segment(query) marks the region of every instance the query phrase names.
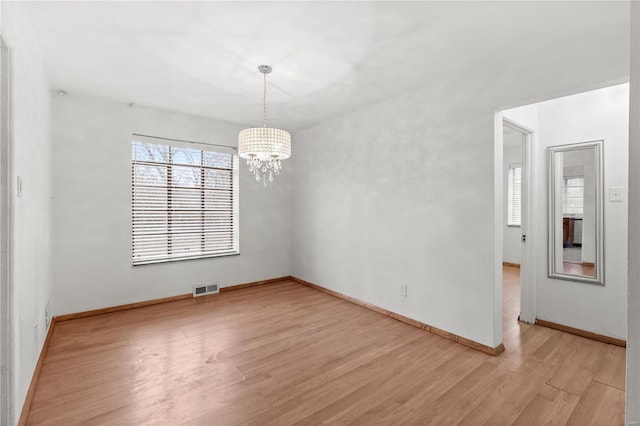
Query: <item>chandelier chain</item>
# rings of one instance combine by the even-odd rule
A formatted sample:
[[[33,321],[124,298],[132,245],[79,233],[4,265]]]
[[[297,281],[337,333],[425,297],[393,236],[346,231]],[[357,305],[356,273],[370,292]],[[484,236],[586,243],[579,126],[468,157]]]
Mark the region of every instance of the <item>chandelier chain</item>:
[[[266,73],[264,73],[263,76],[263,127],[266,128],[266,95],[267,91],[266,78]]]

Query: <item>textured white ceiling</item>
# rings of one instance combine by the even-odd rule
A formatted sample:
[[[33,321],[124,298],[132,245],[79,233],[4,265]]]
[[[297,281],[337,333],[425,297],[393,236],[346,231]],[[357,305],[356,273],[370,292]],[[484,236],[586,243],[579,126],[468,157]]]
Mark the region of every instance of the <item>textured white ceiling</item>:
[[[513,84],[538,84],[538,80],[551,80],[558,74],[591,72],[583,82],[598,83],[593,79],[616,79],[628,74],[629,2],[472,2],[33,2],[28,4],[53,88],[147,106],[246,124],[260,124],[261,114],[262,77],[255,68],[262,62],[273,66],[274,71],[269,77],[268,111],[272,124],[294,131],[421,87],[435,86],[447,79],[473,79],[478,86],[494,84],[498,75]],[[521,79],[534,68],[537,74]]]

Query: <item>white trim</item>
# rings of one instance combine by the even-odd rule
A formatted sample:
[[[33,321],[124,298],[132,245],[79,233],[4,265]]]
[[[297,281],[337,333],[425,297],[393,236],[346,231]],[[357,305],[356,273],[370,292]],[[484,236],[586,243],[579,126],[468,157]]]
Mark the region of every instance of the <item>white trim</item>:
[[[13,355],[11,351],[13,336],[11,329],[11,299],[12,295],[11,286],[11,231],[13,213],[11,199],[11,160],[10,93],[10,63],[9,49],[0,33],[0,424],[12,424],[15,419],[13,401],[13,376],[14,372]]]
[[[629,131],[629,162],[628,253],[627,333],[625,403],[625,421],[627,425],[638,425],[640,421],[640,3],[632,0],[630,7],[631,34],[630,47],[630,76]]]
[[[502,343],[503,321],[503,239],[505,219],[504,216],[504,178],[503,163],[504,155],[503,116],[501,111],[496,110],[494,116],[494,183],[493,188],[494,192],[493,196],[494,200],[494,257],[493,315],[493,347],[497,347]]]

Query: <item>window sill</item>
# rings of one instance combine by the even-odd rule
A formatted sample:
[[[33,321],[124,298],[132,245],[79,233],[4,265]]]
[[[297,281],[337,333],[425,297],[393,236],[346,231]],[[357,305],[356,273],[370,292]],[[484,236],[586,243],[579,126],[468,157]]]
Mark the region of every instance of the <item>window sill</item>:
[[[164,258],[147,260],[133,261],[132,266],[142,266],[144,265],[155,264],[173,262],[189,260],[207,259],[210,258],[231,256],[240,255],[240,251],[232,251],[234,252],[229,252],[213,254],[201,255],[185,256],[168,258]]]

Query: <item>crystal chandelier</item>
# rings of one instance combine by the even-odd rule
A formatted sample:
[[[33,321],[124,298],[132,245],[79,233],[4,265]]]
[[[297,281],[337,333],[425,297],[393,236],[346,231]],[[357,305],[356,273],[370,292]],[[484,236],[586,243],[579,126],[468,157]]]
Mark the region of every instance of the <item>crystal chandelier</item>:
[[[251,128],[243,130],[239,133],[239,142],[238,153],[240,157],[246,159],[250,171],[254,173],[256,181],[263,181],[265,188],[268,181],[273,183],[274,175],[278,175],[282,167],[281,161],[290,157],[291,153],[291,137],[288,132],[280,129],[266,127],[266,75],[272,71],[272,67],[265,65],[261,65],[257,68],[263,75],[264,84],[263,97],[263,127]]]

